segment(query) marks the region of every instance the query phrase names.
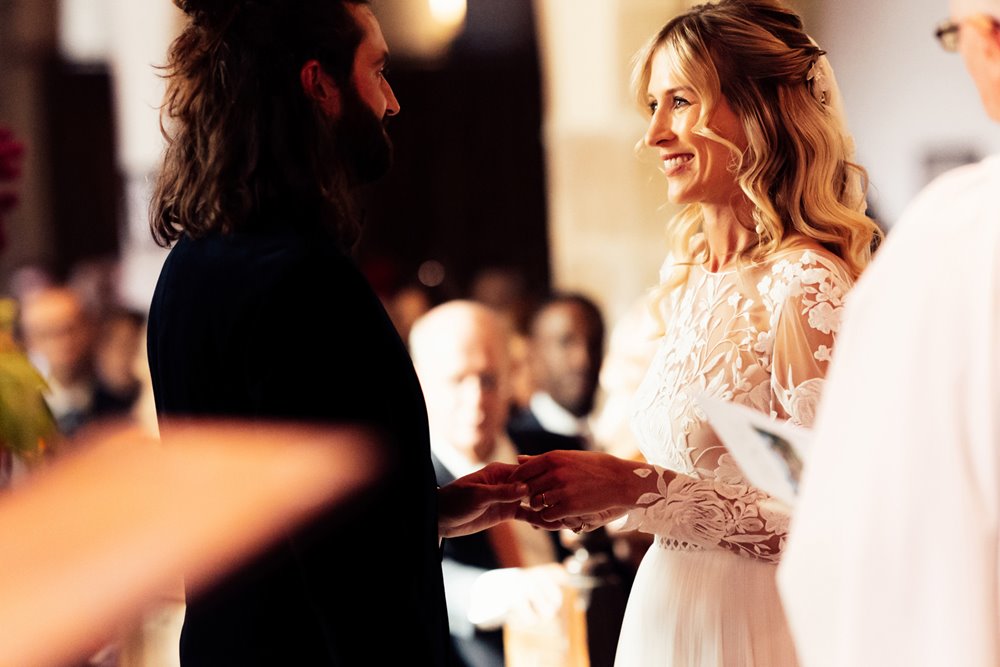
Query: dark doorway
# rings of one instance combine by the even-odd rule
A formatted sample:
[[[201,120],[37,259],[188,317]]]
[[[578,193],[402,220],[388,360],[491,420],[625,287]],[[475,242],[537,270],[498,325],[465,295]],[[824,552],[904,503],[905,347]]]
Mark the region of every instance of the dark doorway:
[[[403,110],[389,125],[396,148],[396,164],[388,177],[370,192],[365,232],[359,250],[359,258],[383,293],[416,281],[418,266],[431,259],[444,267],[444,281],[434,292],[438,300],[465,295],[470,282],[481,269],[503,267],[517,271],[530,291],[545,291],[549,282],[544,161],[541,132],[542,115],[539,66],[533,16],[530,0],[469,0],[466,28],[444,61],[433,65],[394,60],[388,76]]]

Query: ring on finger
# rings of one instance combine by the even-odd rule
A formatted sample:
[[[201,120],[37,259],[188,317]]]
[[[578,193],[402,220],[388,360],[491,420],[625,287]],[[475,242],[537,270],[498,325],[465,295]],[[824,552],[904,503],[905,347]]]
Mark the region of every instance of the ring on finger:
[[[550,506],[546,500],[544,491],[540,494],[540,498],[542,503],[542,507],[545,508],[551,507]]]

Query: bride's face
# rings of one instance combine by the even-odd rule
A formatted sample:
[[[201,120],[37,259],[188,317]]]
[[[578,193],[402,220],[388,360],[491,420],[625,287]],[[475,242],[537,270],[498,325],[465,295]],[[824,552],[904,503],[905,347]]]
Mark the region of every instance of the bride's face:
[[[724,99],[720,99],[712,109],[706,109],[698,92],[678,77],[668,52],[662,48],[654,54],[651,63],[647,100],[651,116],[644,143],[658,151],[668,186],[668,200],[676,205],[697,203],[724,206],[731,205],[741,195],[733,168],[732,146],[739,150],[745,148],[747,141],[739,118]],[[705,136],[705,130],[700,130],[700,121],[707,111],[708,115],[704,124],[706,130],[717,138]]]

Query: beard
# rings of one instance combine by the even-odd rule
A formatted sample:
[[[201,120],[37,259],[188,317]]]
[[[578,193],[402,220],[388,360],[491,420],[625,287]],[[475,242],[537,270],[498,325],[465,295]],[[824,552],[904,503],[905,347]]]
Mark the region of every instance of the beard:
[[[388,172],[393,160],[393,145],[387,133],[384,120],[379,118],[375,114],[360,98],[352,86],[346,86],[344,90],[342,112],[339,118],[335,121],[334,132],[339,144],[342,159],[352,172],[358,183],[368,183],[378,180]]]

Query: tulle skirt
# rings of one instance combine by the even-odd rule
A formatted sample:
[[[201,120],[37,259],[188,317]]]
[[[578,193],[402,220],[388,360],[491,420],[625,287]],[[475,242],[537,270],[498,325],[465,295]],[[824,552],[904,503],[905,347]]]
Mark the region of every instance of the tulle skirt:
[[[628,603],[617,651],[615,667],[795,667],[797,663],[793,644],[781,606],[776,585],[776,565],[739,556],[723,550],[681,550],[663,547],[659,538],[647,552],[638,571]]]

